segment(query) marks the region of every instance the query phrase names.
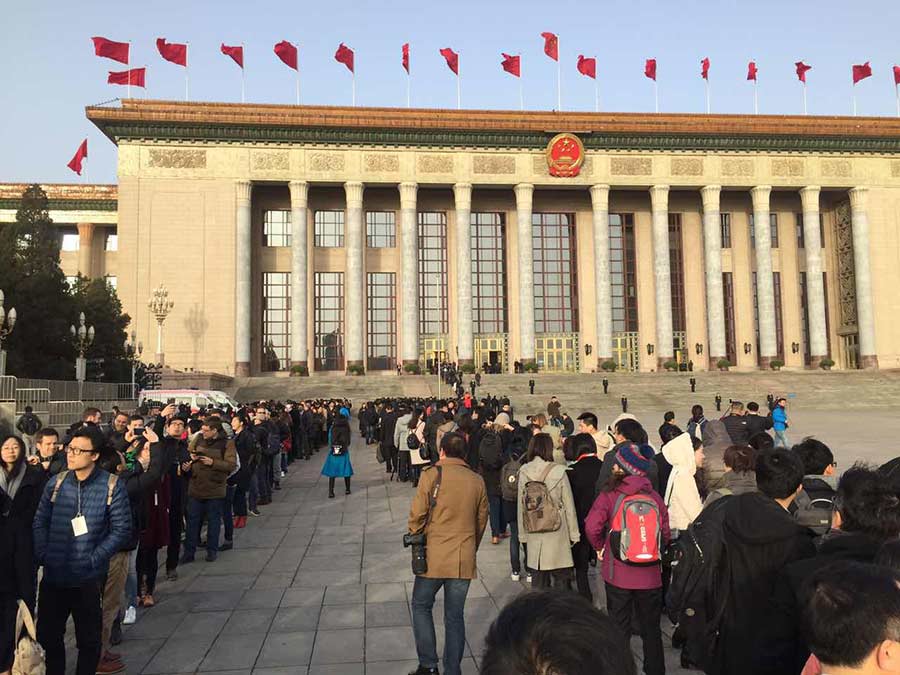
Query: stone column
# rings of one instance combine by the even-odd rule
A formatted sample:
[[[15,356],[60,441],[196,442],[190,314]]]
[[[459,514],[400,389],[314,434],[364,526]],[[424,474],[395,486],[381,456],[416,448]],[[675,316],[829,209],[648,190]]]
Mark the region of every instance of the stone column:
[[[827,326],[823,277],[822,244],[819,225],[820,219],[820,186],[809,186],[800,190],[802,206],[803,227],[806,261],[806,285],[808,325],[808,336],[810,351],[810,369],[818,369],[822,359],[827,357]]]
[[[95,227],[94,223],[78,223],[77,228],[79,236],[78,269],[78,273],[87,278],[92,278],[93,274],[93,238]]]
[[[472,275],[471,230],[471,203],[472,185],[467,183],[459,183],[454,185],[456,224],[457,294],[457,311],[456,315],[458,360],[459,365],[474,365],[473,349],[474,345],[472,303]]]
[[[517,216],[518,261],[519,269],[519,312],[520,334],[520,362],[525,363],[533,363],[535,359],[534,291],[532,228],[532,202],[534,186],[530,184],[517,184],[515,188]]]
[[[401,212],[401,285],[402,311],[400,334],[403,365],[417,364],[419,360],[419,298],[417,225],[417,183],[405,182],[399,184]]]
[[[304,181],[291,181],[289,185],[291,198],[292,237],[291,242],[292,257],[291,274],[291,365],[308,367],[307,305],[308,293],[308,261],[307,226],[308,183]]]
[[[753,208],[757,282],[757,311],[759,319],[759,367],[763,370],[769,370],[771,361],[777,357],[777,344],[773,273],[772,268],[770,208],[771,186],[756,186],[751,191]]]
[[[704,247],[706,282],[708,343],[706,347],[711,369],[715,369],[718,360],[726,357],[724,298],[722,275],[721,246],[720,201],[721,185],[711,185],[701,188],[703,207]]]
[[[878,369],[878,364],[876,349],[870,265],[870,254],[869,231],[867,212],[867,201],[868,187],[855,187],[848,192],[850,197],[856,292],[859,354],[859,366],[864,369]]]
[[[251,350],[251,291],[252,287],[251,264],[252,241],[251,228],[251,195],[252,185],[250,181],[238,180],[236,184],[236,240],[235,244],[236,258],[235,342],[235,376],[247,378],[250,374]]]
[[[364,240],[363,195],[364,187],[361,182],[352,181],[344,183],[346,198],[345,240],[346,267],[345,272],[345,350],[346,366],[364,366],[363,334],[365,325],[363,294],[364,290]]]
[[[655,302],[657,371],[664,372],[664,363],[674,358],[672,306],[668,216],[668,203],[669,185],[658,185],[650,188],[652,219],[653,252],[655,287]]]
[[[609,185],[600,184],[590,187],[593,213],[596,306],[597,318],[597,371],[601,372],[602,363],[613,358],[612,343],[612,315],[609,236]]]

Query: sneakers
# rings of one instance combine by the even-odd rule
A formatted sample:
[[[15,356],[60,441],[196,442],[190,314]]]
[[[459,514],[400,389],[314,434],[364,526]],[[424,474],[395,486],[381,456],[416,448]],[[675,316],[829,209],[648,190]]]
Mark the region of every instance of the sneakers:
[[[510,577],[512,581],[516,582],[520,581],[520,574],[516,572],[512,572]]]
[[[261,512],[257,509],[252,509],[249,511],[249,515],[256,517],[260,516]]]
[[[233,545],[233,541],[227,540],[227,539],[223,541],[222,545],[220,545],[219,550],[219,551],[223,551],[232,550],[234,546]]]
[[[217,553],[213,551],[209,551],[208,553],[207,551],[206,559],[205,557],[206,562],[212,562],[216,561],[217,557]]]
[[[129,606],[126,610],[122,622],[123,625],[133,625],[136,621],[136,608],[133,606]]]
[[[437,668],[427,668],[420,665],[416,670],[409,673],[409,675],[439,675],[439,672]]]
[[[526,576],[526,581],[528,584],[532,584],[533,580],[532,574],[528,573]]]

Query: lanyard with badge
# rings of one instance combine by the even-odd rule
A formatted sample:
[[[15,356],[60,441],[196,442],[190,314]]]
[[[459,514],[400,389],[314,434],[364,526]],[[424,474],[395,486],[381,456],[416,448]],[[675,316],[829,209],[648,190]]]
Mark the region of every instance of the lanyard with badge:
[[[71,522],[74,536],[77,537],[81,536],[87,533],[88,529],[85,518],[82,514],[81,509],[81,504],[82,488],[81,481],[76,481],[78,494],[77,495],[77,511],[76,515]]]

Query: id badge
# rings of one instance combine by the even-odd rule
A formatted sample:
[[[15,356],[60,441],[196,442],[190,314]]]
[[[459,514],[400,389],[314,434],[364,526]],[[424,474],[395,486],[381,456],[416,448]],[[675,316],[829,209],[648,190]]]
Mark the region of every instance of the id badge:
[[[84,515],[79,515],[72,519],[71,523],[73,531],[75,537],[78,537],[88,533],[88,529]]]

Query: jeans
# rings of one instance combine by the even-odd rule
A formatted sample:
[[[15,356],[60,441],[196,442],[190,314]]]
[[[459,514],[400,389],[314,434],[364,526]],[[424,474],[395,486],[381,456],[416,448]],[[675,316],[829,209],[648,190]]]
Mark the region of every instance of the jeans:
[[[129,559],[128,574],[126,578],[125,591],[125,603],[123,609],[127,609],[127,607],[136,607],[137,603],[138,586],[137,571],[137,558],[138,550],[135,549],[129,552]]]
[[[222,522],[223,498],[204,500],[188,497],[187,534],[184,543],[184,556],[193,557],[199,544],[201,526],[205,516],[208,524],[207,535],[207,552],[214,554],[218,551],[219,534]]]
[[[560,589],[568,591],[572,591],[572,568],[560,568],[562,569],[544,570],[534,570],[532,573],[532,590],[547,589]]]
[[[787,440],[786,430],[775,430],[774,433],[775,438],[774,441],[774,446],[777,447],[786,448],[790,447]]]
[[[253,511],[257,511],[257,503],[259,496],[258,471],[258,467],[254,467],[251,471],[247,493],[249,510]]]
[[[271,483],[269,479],[271,463],[267,457],[263,457],[260,464],[257,468],[258,497],[263,500],[271,498],[272,492]]]
[[[236,486],[232,485],[227,485],[226,496],[223,502],[222,511],[222,521],[224,528],[224,537],[225,541],[232,541],[234,528],[233,516],[233,506]]]
[[[621,628],[625,636],[631,636],[632,615],[636,612],[640,626],[643,646],[644,668],[645,675],[665,675],[665,665],[660,620],[662,604],[661,588],[642,590],[622,589],[606,583],[607,613]]]
[[[102,621],[101,598],[102,584],[98,581],[91,581],[75,587],[56,587],[45,578],[40,583],[39,604],[40,612],[37,623],[37,639],[46,652],[46,675],[64,675],[66,671],[64,639],[68,617],[73,616],[78,651],[76,675],[94,675],[101,656],[101,633]]]
[[[443,666],[445,675],[460,675],[465,645],[464,605],[470,584],[470,579],[434,579],[417,576],[414,583],[412,599],[413,628],[419,665],[426,668],[438,668],[438,662],[435,631],[432,612],[436,594],[440,588],[444,587],[445,643]]]
[[[501,533],[505,532],[506,528],[503,519],[503,501],[500,495],[488,496],[489,512],[489,517],[492,537],[499,537]]]

